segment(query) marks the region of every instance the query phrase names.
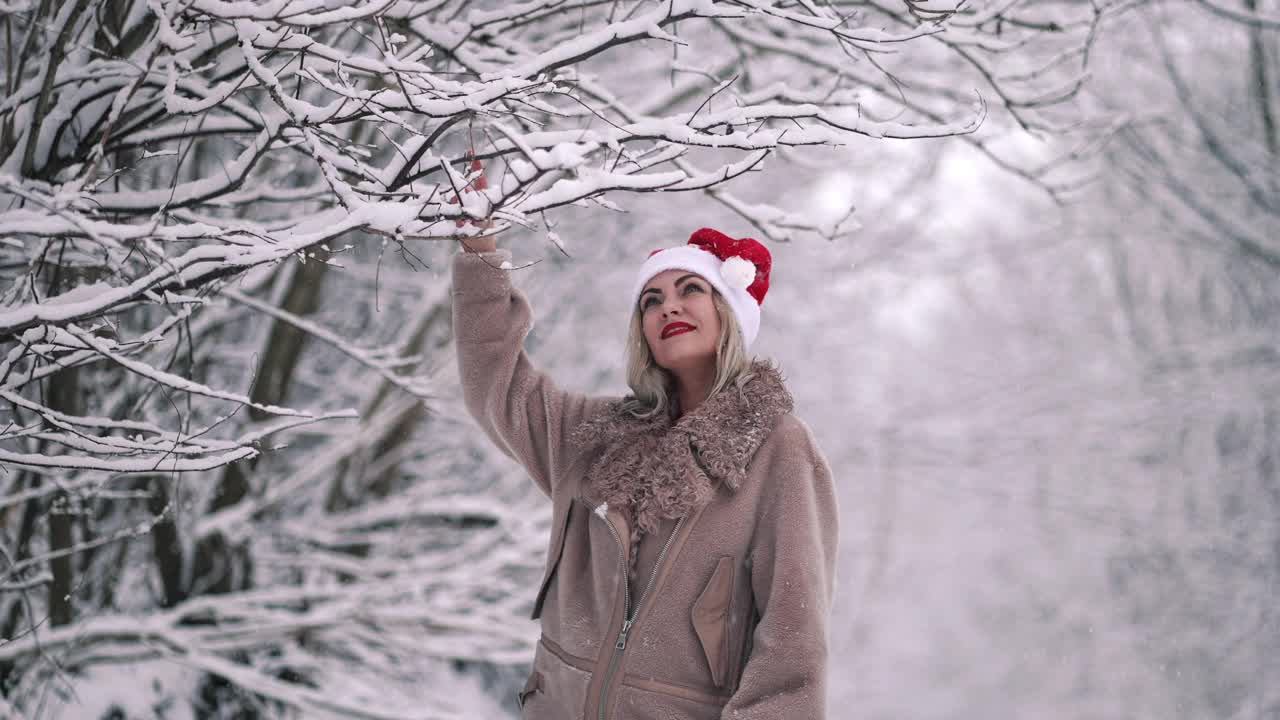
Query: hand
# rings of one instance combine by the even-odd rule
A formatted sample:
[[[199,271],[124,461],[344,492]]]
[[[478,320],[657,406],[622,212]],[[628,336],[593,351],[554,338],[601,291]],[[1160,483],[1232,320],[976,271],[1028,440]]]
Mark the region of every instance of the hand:
[[[476,174],[463,189],[462,193],[479,192],[485,190],[488,185],[482,162],[469,151],[470,165],[469,169],[471,173]],[[491,235],[480,235],[472,238],[460,239],[466,252],[479,253],[496,251],[496,239]],[[489,217],[479,221],[468,219],[459,219],[455,221],[458,228],[468,224],[487,230],[493,226],[493,219]],[[448,200],[449,204],[460,204],[460,198],[456,196]]]

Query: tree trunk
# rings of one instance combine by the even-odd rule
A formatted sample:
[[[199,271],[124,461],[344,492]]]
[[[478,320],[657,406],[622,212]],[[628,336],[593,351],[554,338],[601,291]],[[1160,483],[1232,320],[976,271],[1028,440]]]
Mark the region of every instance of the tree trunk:
[[[1252,83],[1257,93],[1258,103],[1265,143],[1271,156],[1274,157],[1280,154],[1280,135],[1278,135],[1273,105],[1272,89],[1268,81],[1266,48],[1264,44],[1264,29],[1256,25],[1249,29]],[[1251,13],[1258,14],[1258,0],[1245,0],[1246,7]]]
[[[151,481],[152,491],[148,498],[148,510],[154,516],[165,515],[154,527],[151,533],[153,556],[160,575],[163,593],[163,602],[165,607],[172,607],[183,599],[183,586],[182,582],[183,560],[181,544],[174,521],[165,479],[157,477]]]
[[[361,462],[354,462],[352,457],[344,458],[335,471],[332,483],[326,497],[326,512],[338,512],[357,503],[353,486],[367,487],[373,497],[384,497],[392,491],[397,465],[391,464],[381,470],[376,477],[367,477],[364,469],[400,447],[418,424],[431,421],[425,415],[425,407],[419,402],[376,438],[372,438],[372,446]],[[450,339],[451,308],[448,302],[440,302],[424,314],[405,341],[399,353],[403,357],[422,350],[424,355],[445,347]],[[397,388],[384,379],[380,381],[371,398],[361,410],[362,423],[376,422],[378,412]]]
[[[306,340],[305,333],[284,321],[276,320],[272,324],[250,396],[255,403],[266,405],[280,405],[286,396]],[[251,559],[245,549],[229,547],[224,536],[214,535],[199,543],[195,552],[191,587],[186,590],[189,597],[194,589],[219,594],[250,587]],[[326,273],[328,254],[316,248],[316,256],[294,269],[281,309],[298,316],[306,316],[314,313]],[[236,505],[250,493],[249,477],[256,465],[256,458],[231,464],[226,467],[215,493],[209,512],[214,512]],[[248,414],[255,421],[263,421],[271,416],[251,407]]]
[[[50,563],[52,578],[49,588],[48,608],[51,625],[55,627],[70,624],[74,617],[72,597],[74,577],[73,555],[68,552],[61,555],[55,554],[69,549],[74,546],[73,519],[77,510],[74,499],[69,494],[59,492],[52,497],[48,512],[49,549],[55,555]],[[80,368],[66,368],[50,376],[45,384],[49,408],[55,412],[74,416],[83,414],[80,399]],[[64,273],[62,252],[67,248],[64,240],[57,259],[52,266],[52,276],[48,285],[50,293],[61,293],[65,286],[72,286],[84,280],[87,275],[74,270]]]

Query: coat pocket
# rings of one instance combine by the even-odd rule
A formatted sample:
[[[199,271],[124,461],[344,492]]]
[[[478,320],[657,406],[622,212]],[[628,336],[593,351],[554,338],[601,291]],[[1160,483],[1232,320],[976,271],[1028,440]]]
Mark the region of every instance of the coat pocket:
[[[541,690],[542,682],[542,676],[541,672],[534,670],[530,675],[524,687],[517,695],[517,702],[519,707],[523,709],[527,699],[531,695]]]
[[[544,636],[540,640],[536,648],[531,676],[519,696],[522,720],[562,720],[578,716],[585,705],[592,674],[581,668],[590,666],[590,661],[567,654],[557,645]]]
[[[576,500],[570,500],[561,515],[554,519],[546,568],[537,593],[530,619],[536,620],[541,617],[542,610],[551,581],[557,569],[564,550],[565,540],[568,530],[568,525],[573,514],[573,507]]]
[[[738,581],[746,586],[745,594],[740,602],[741,609],[736,609],[731,617],[737,618],[741,626],[734,630],[740,637],[734,644],[735,654],[730,660],[730,684],[726,689],[730,692],[737,692],[739,687],[753,648],[754,632],[759,620],[753,596],[750,591],[750,577],[743,577]],[[749,560],[745,567],[745,573],[749,576],[750,566]]]
[[[719,688],[725,687],[728,681],[731,641],[731,610],[734,586],[735,559],[729,555],[720,558],[712,576],[694,604],[692,610],[692,623],[704,653],[714,685]]]

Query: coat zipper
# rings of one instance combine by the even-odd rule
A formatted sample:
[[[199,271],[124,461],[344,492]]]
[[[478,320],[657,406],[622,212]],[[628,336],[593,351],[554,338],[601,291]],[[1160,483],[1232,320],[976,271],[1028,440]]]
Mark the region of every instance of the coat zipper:
[[[599,720],[607,720],[606,715],[608,704],[608,688],[620,657],[626,646],[627,636],[636,618],[631,614],[629,582],[627,578],[625,547],[616,528],[603,511],[607,511],[607,504],[597,507],[597,513],[606,523],[619,547],[619,554],[624,590],[624,621],[601,688],[601,698],[599,708]],[[686,517],[681,517],[665,544],[656,562],[649,579],[636,604],[636,616],[642,606],[644,600],[654,583],[670,546]]]

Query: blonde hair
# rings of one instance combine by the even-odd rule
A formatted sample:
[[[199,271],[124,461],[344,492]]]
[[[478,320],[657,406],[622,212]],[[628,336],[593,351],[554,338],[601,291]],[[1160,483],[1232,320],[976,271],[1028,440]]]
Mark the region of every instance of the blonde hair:
[[[637,307],[632,311],[625,354],[627,383],[634,394],[623,399],[623,410],[638,418],[650,419],[664,411],[674,420],[675,406],[672,397],[675,392],[675,377],[657,363],[643,331],[642,311]],[[747,354],[736,317],[720,293],[713,288],[712,299],[720,320],[720,332],[717,344],[715,377],[707,399],[712,397],[732,384],[740,384],[751,377],[752,358]]]

